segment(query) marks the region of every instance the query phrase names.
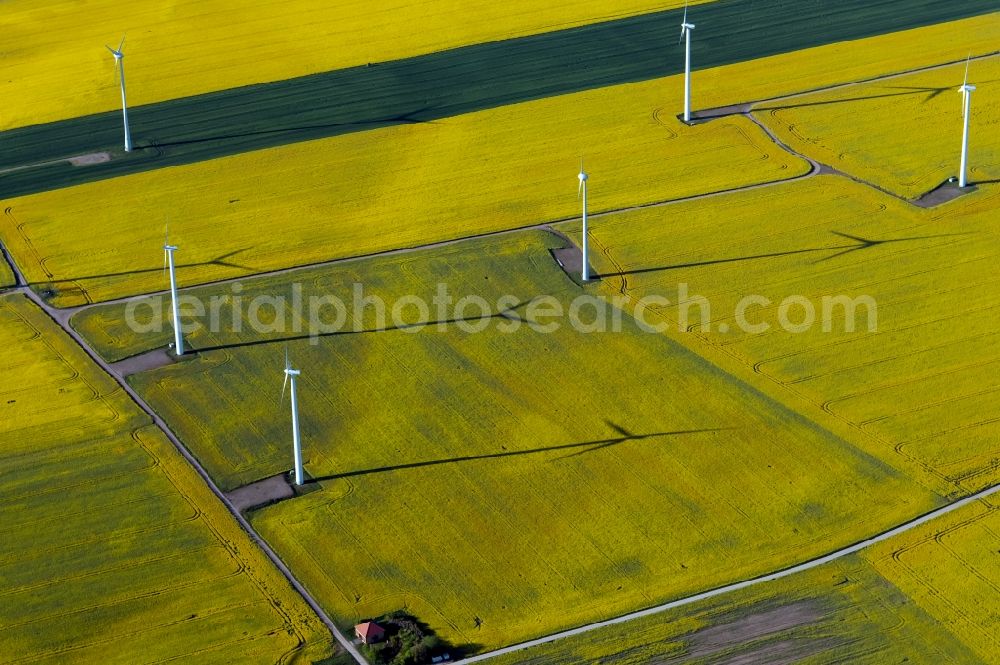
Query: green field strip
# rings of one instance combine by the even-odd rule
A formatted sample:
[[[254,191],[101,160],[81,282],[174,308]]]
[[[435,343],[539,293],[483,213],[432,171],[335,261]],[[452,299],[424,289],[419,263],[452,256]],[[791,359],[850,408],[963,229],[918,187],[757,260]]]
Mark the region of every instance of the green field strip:
[[[53,123],[24,127],[0,133],[0,199],[151,169],[188,163],[294,142],[393,125],[429,122],[440,118],[561,94],[666,76],[683,71],[682,47],[674,39],[683,13],[671,10],[510,40],[474,45],[406,59],[217,92],[129,109],[136,149],[126,155],[121,149],[120,112],[109,112]],[[776,0],[724,0],[691,8],[691,20],[699,25],[693,43],[694,65],[703,69],[994,12],[997,5],[991,0],[958,0],[948,3],[929,0],[846,0],[829,9],[817,4],[791,10],[787,2]],[[77,168],[60,159],[105,151],[114,157],[105,162]]]

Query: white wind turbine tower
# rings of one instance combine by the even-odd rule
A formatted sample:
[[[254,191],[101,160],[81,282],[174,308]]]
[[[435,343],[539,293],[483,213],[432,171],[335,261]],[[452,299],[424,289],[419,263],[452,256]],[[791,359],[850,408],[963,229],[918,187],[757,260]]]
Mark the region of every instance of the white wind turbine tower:
[[[106,48],[113,54],[117,69],[120,75],[120,84],[122,100],[122,105],[124,128],[125,151],[130,152],[132,148],[132,144],[129,129],[127,107],[125,82],[122,49],[125,39],[124,35],[117,49],[106,45]]]
[[[587,190],[588,176],[583,167],[583,160],[581,157],[581,167],[578,176],[579,183],[578,188],[578,198],[582,197],[582,258],[581,281],[586,282],[590,280],[588,260],[589,255],[588,250],[588,231],[587,208]]]
[[[961,154],[959,181],[959,187],[963,188],[967,186],[968,143],[971,109],[971,93],[976,90],[976,86],[968,84],[968,76],[969,62],[972,58],[970,53],[967,63],[963,85],[957,90],[963,95],[963,113],[964,121]]]
[[[164,269],[169,268],[170,285],[172,304],[172,319],[173,323],[175,344],[174,345],[176,355],[181,357],[184,353],[184,348],[179,311],[175,270],[174,253],[179,247],[169,244],[168,229],[165,233],[164,256]]]
[[[681,35],[678,43],[683,40],[685,41],[685,72],[684,109],[683,118],[685,122],[690,122],[691,63],[691,33],[696,26],[688,22],[687,17],[688,6],[686,1],[683,19],[681,26]]]
[[[300,487],[303,483],[303,472],[301,446],[298,415],[296,384],[300,371],[292,368],[286,347],[285,354],[285,379],[282,391],[282,403],[285,391],[290,382],[290,394],[292,418],[295,484]]]

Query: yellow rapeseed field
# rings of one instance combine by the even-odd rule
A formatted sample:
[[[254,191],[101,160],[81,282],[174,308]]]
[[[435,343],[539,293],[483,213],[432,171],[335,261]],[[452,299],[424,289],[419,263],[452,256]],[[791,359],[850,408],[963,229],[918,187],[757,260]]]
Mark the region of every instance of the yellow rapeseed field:
[[[976,503],[884,543],[865,555],[872,567],[928,614],[943,625],[976,655],[977,662],[990,662],[1000,651],[1000,617],[997,613],[997,599],[1000,594],[1000,553],[997,545],[1000,532],[1000,505],[994,496]]]
[[[99,371],[76,345],[22,295],[0,296],[0,375],[0,460],[5,473],[0,500],[0,653],[12,662],[131,663],[180,659],[201,663],[270,663],[320,660],[334,649],[326,629],[243,532],[182,457],[108,376]]]
[[[9,265],[0,257],[0,288],[14,285],[15,278]]]
[[[964,80],[965,67],[963,63],[934,70],[826,92],[794,97],[757,105],[755,114],[774,129],[783,141],[800,152],[852,175],[908,198],[916,198],[959,173],[963,117],[962,97],[957,90]],[[1000,80],[1000,55],[972,62],[969,67],[969,82],[980,84],[971,98],[969,178],[971,182],[996,182],[1000,177],[1000,97],[994,83]]]
[[[671,305],[656,307],[673,329],[671,335],[819,423],[838,431],[861,447],[943,493],[964,494],[1000,481],[995,365],[1000,359],[996,344],[995,310],[1000,304],[1000,292],[990,270],[998,255],[997,185],[990,185],[937,209],[924,210],[838,176],[821,176],[794,183],[596,219],[592,230],[606,291],[627,293],[633,299],[651,295],[667,297]],[[823,331],[823,297],[873,298],[876,306],[876,333],[868,333],[868,307],[860,305],[853,320],[857,331],[847,333],[845,310],[831,301],[830,332]],[[770,303],[751,303],[745,314],[750,326],[768,325],[766,332],[742,332],[735,315],[743,296],[760,296]],[[806,321],[809,306],[815,311],[815,324],[798,333],[780,327],[782,303],[789,297],[808,302],[788,305],[785,313],[793,326]],[[686,285],[690,324],[700,328],[691,334],[677,334],[682,284]],[[710,331],[700,331],[702,309],[693,305],[696,294],[709,300]],[[564,227],[578,236],[578,223]]]
[[[293,1],[165,0],[124,3],[105,0],[46,2],[7,0],[0,16],[0,25],[6,45],[0,93],[6,100],[18,100],[0,109],[0,130],[79,116],[119,108],[113,61],[104,44],[117,45],[123,34],[128,33],[125,50],[130,104],[137,105],[404,57],[472,44],[549,31],[684,5],[683,0],[616,0],[613,7],[603,4],[522,0],[498,3],[491,0],[439,0],[392,3]]]
[[[762,130],[743,117],[687,128],[662,106],[667,93],[657,81],[562,96],[420,124],[379,129],[102,181],[4,201],[11,212],[0,219],[0,236],[33,284],[55,283],[53,301],[62,306],[163,289],[162,250],[165,220],[170,217],[171,241],[177,244],[178,279],[184,285],[568,218],[579,213],[576,178],[582,155],[592,176],[591,210],[605,210],[787,178],[807,172],[808,164],[776,146]]]
[[[354,282],[391,304],[405,294],[430,300],[441,282],[453,297],[479,295],[492,305],[504,294],[512,296],[507,308],[549,294],[564,308],[583,291],[559,269],[548,251],[563,242],[551,233],[532,231],[247,282],[240,293],[247,303],[259,294],[283,295],[284,333],[255,334],[244,320],[243,332],[201,330],[189,336],[197,357],[129,378],[226,488],[287,470],[291,466],[289,404],[280,400],[285,345],[301,374],[299,393],[306,470],[322,489],[255,513],[252,521],[327,609],[344,623],[404,607],[453,643],[493,647],[640,607],[818,555],[928,509],[941,500],[902,475],[717,369],[660,334],[643,332],[626,315],[620,332],[581,332],[564,320],[549,334],[524,324],[510,333],[494,319],[479,333],[464,332],[456,327],[379,330],[369,309],[358,332],[327,335],[313,344],[293,331],[291,283],[301,283],[303,301],[318,293],[350,298]],[[538,325],[550,322],[524,304],[513,311]],[[228,284],[199,289],[202,296],[233,294]]]

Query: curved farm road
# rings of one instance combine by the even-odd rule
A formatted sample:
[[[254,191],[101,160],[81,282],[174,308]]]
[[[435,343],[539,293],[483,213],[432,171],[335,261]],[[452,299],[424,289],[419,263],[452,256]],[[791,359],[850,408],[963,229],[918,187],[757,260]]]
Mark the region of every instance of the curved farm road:
[[[589,624],[458,661],[456,665],[474,663],[557,641],[606,627],[657,614],[662,612],[772,581],[814,568],[855,553],[870,546],[896,536],[1000,491],[1000,483],[963,499],[956,501],[875,536],[817,558],[774,572],[727,585],[607,620]]]

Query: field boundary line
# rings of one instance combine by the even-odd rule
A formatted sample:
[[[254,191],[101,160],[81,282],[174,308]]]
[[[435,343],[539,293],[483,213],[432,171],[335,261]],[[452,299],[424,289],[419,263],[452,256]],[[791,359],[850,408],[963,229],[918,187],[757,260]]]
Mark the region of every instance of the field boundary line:
[[[800,573],[850,555],[936,519],[975,502],[986,498],[1000,491],[1000,484],[995,484],[967,497],[954,501],[866,539],[834,551],[782,569],[670,601],[662,604],[609,619],[552,634],[457,661],[454,665],[462,665],[479,662],[550,643],[603,628],[658,614],[673,609]]]

